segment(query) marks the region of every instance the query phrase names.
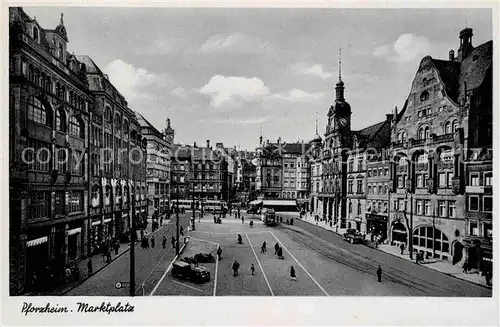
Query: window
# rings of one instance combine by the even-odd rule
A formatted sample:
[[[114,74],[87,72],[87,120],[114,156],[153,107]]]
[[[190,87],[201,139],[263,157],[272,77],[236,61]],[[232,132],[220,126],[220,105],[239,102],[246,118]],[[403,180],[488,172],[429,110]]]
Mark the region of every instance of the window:
[[[477,196],[469,196],[469,203],[468,210],[471,211],[479,211],[479,197]]]
[[[429,97],[429,93],[426,91],[425,91],[421,93],[420,96],[420,101],[422,101],[422,102],[427,100]]]
[[[66,148],[56,148],[55,151],[56,157],[57,159],[55,167],[59,172],[60,173],[66,172],[67,167],[68,155],[68,149]]]
[[[363,193],[363,182],[362,180],[358,180],[357,183],[357,192],[358,194]]]
[[[483,237],[489,239],[491,239],[493,235],[492,234],[492,224],[490,223],[484,223],[483,226]]]
[[[416,213],[420,215],[423,213],[423,200],[417,200],[416,203]]]
[[[439,184],[438,184],[440,188],[446,188],[448,184],[447,181],[447,174],[445,173],[439,173]]]
[[[451,132],[454,133],[458,130],[458,120],[454,120],[452,123],[452,128]]]
[[[445,134],[451,134],[452,132],[452,127],[451,122],[447,121],[449,122],[446,122],[445,127]]]
[[[483,212],[487,212],[491,213],[492,211],[492,197],[490,196],[483,196]]]
[[[364,160],[360,159],[358,161],[358,171],[362,171],[363,169],[363,161]]]
[[[91,202],[92,207],[96,207],[99,206],[100,202],[100,194],[101,188],[99,185],[95,185],[92,187]]]
[[[430,200],[424,200],[424,213],[426,216],[430,216],[431,214]]]
[[[382,186],[378,186],[378,194],[382,194],[383,192],[383,187]]]
[[[357,214],[360,215],[361,215],[361,205],[360,201],[358,201],[357,206]]]
[[[447,217],[447,208],[446,201],[440,200],[439,202],[438,200],[439,217]]]
[[[54,203],[55,201],[55,215],[64,215],[65,213],[65,192],[63,191],[56,191],[55,194]]]
[[[448,216],[451,218],[455,218],[456,216],[456,205],[455,201],[448,201]]]
[[[50,192],[36,191],[32,192],[29,192],[27,200],[27,208],[26,215],[27,219],[31,219],[44,218],[49,216],[50,200]]]
[[[49,125],[48,122],[50,122],[50,117],[47,117],[47,111],[45,106],[39,99],[34,97],[30,97],[28,101],[28,119],[35,122],[40,124]]]
[[[29,170],[48,172],[50,168],[50,163],[51,145],[48,143],[33,139],[28,139],[27,145],[27,149],[25,153],[25,158]]]
[[[369,184],[368,186],[368,194],[371,194],[372,192],[372,188]]]
[[[69,122],[69,134],[76,137],[83,138],[83,129],[81,125],[80,120],[74,116],[71,116]]]
[[[417,177],[417,187],[420,188],[424,187],[423,176],[422,174],[418,174]]]
[[[59,131],[64,132],[65,130],[65,115],[63,110],[62,109],[58,109],[56,112],[56,130]]]
[[[384,170],[384,176],[387,176],[389,174],[389,170],[390,169],[386,168]]]
[[[349,205],[349,210],[348,208],[350,215],[352,212],[352,203],[350,200]]]
[[[368,177],[372,177],[372,170],[370,169],[367,171]]]
[[[83,170],[84,156],[81,151],[74,150],[71,154],[70,163],[70,168],[71,174],[80,176],[83,175]]]
[[[353,171],[353,163],[351,160],[348,164],[348,171],[351,172]]]
[[[492,172],[484,172],[484,186],[492,186]]]
[[[479,173],[470,173],[470,186],[479,186]]]
[[[33,28],[33,39],[37,42],[39,42],[39,32],[37,27],[35,25]]]
[[[111,185],[110,187],[109,185],[105,187],[104,202],[105,206],[109,206],[111,203],[111,190],[112,192]]]
[[[470,221],[469,224],[469,234],[473,236],[479,236],[479,229],[478,222],[476,221]]]
[[[81,212],[83,211],[83,192],[79,191],[71,191],[70,193],[69,191],[68,204],[68,213]]]
[[[353,180],[349,180],[348,183],[348,193],[353,193]]]

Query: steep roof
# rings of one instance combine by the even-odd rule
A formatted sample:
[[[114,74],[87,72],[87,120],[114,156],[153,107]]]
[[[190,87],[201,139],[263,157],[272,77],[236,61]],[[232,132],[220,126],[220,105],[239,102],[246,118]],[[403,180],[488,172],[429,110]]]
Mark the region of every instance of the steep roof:
[[[449,97],[456,102],[458,94],[458,83],[460,72],[460,66],[461,66],[459,62],[433,59],[432,60],[436,68],[437,69],[442,80],[445,85],[446,92]]]
[[[135,114],[139,124],[142,128],[147,128],[151,129],[153,133],[160,135],[163,135],[159,130],[154,127],[154,125],[149,122],[143,115],[136,111],[135,110]]]
[[[482,84],[489,69],[492,65],[493,49],[493,42],[489,41],[473,49],[461,63],[459,81],[459,98],[462,99],[467,91],[477,88]]]
[[[359,142],[360,147],[365,148],[370,148],[370,147],[378,149],[390,146],[391,129],[390,131],[390,123],[388,120],[384,120],[384,121],[374,124],[356,132],[355,132],[358,136],[360,138]]]

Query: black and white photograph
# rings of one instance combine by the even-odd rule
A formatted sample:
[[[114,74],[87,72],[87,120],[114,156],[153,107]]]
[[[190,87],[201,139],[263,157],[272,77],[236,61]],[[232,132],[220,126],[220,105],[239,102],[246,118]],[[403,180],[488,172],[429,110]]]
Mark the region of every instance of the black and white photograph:
[[[423,302],[453,299],[498,302],[496,235],[494,192],[495,171],[493,148],[496,131],[494,118],[498,113],[498,67],[494,67],[493,41],[497,36],[499,4],[493,1],[474,8],[454,5],[424,8],[277,7],[273,8],[147,5],[66,5],[8,4],[4,9],[5,47],[8,51],[8,76],[4,76],[5,120],[4,158],[9,168],[4,177],[3,261],[4,291],[9,299],[20,301],[19,314],[34,319],[47,313],[96,314],[117,314],[126,321],[136,305],[146,306],[192,299],[199,302],[181,315],[196,316],[207,301],[260,301],[263,311],[271,299],[299,297],[298,302],[323,301],[322,315],[329,313],[327,297],[386,303],[390,312],[391,304],[415,297]],[[448,315],[483,315],[484,311],[463,312],[463,305]],[[262,320],[232,321],[231,325],[266,323],[264,310]],[[418,306],[405,305],[401,310],[426,315]],[[372,315],[365,301],[357,315]],[[375,324],[362,319],[355,324]],[[288,315],[285,305],[279,315]]]

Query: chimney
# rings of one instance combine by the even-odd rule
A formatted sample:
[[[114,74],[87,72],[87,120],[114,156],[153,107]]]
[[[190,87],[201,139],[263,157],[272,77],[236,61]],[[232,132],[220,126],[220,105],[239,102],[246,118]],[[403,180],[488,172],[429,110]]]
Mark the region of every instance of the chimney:
[[[454,50],[450,50],[449,53],[449,61],[454,61]]]
[[[193,147],[195,147],[196,149],[197,145],[196,142],[194,142]]]
[[[461,31],[460,32],[459,36],[460,40],[460,46],[458,50],[458,56],[457,56],[459,61],[463,61],[467,56],[473,48],[472,43],[473,30],[470,28],[466,28]]]
[[[209,148],[210,148],[210,140],[206,140],[206,147]]]

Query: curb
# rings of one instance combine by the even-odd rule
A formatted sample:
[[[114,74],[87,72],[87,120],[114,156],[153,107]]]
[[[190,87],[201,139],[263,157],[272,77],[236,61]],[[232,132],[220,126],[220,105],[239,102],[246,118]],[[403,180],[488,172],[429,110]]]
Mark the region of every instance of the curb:
[[[487,289],[492,289],[492,286],[490,286],[458,277],[450,273],[445,272],[423,265],[418,265],[431,270],[447,275],[453,277],[462,281],[468,282],[475,285],[481,286]],[[415,265],[417,265],[412,260],[407,260],[401,257],[389,252],[384,251],[378,248],[372,247],[368,245],[365,243],[362,244],[365,246],[371,248],[380,252],[382,252],[409,262]],[[316,225],[306,220],[300,219],[300,221],[307,223],[313,226],[320,227],[325,230],[330,232],[338,236],[342,235],[338,233],[320,226],[316,226]]]

